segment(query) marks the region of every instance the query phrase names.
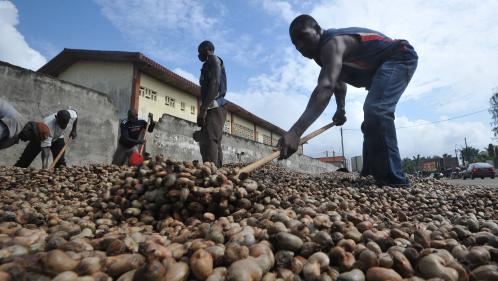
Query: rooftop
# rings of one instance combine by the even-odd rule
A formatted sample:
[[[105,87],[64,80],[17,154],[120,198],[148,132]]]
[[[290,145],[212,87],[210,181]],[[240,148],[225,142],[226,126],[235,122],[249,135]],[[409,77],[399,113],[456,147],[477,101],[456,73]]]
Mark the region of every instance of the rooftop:
[[[112,51],[77,49],[69,49],[65,49],[39,69],[38,72],[56,77],[76,62],[84,60],[93,61],[124,62],[129,62],[134,64],[140,71],[149,75],[174,87],[190,94],[196,97],[200,97],[200,87],[195,83],[177,74],[139,52]],[[260,126],[278,134],[282,135],[286,132],[279,127],[257,116],[238,105],[232,102],[228,101],[226,105],[227,110]]]

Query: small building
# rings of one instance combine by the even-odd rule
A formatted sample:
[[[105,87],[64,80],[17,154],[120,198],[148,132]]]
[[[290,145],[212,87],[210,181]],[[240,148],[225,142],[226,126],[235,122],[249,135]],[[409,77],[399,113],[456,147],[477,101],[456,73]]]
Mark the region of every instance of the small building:
[[[438,161],[433,159],[429,159],[431,160],[425,160],[425,161],[421,163],[421,170],[425,172],[433,172],[438,170]]]
[[[346,158],[342,156],[335,156],[331,157],[319,157],[314,159],[327,163],[329,163],[342,168],[347,167]]]
[[[118,109],[118,116],[126,117],[127,109],[134,108],[143,119],[151,112],[156,118],[166,114],[192,122],[196,122],[200,98],[200,88],[197,84],[182,77],[139,52],[105,51],[95,50],[65,49],[37,71],[38,72],[93,89],[107,94],[113,103]],[[285,133],[283,129],[251,113],[235,103],[229,101],[226,105],[228,113],[224,128],[226,133],[268,145],[276,145],[280,137]],[[298,151],[302,152],[302,145]]]
[[[353,156],[355,157],[351,157],[351,171],[354,172],[361,172],[363,163],[363,157],[361,156]]]

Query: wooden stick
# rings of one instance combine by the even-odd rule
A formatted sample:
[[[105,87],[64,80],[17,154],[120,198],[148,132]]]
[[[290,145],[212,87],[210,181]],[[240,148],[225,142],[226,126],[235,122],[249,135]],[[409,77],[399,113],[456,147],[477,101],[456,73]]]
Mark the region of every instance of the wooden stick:
[[[51,171],[53,170],[56,164],[62,156],[65,151],[69,145],[71,143],[72,139],[70,136],[64,146],[58,154],[50,166],[49,169]]]
[[[240,169],[236,177],[244,173],[249,173],[258,168],[262,166],[276,158],[280,156],[280,150],[277,150],[271,154],[252,163]],[[300,139],[300,143],[299,144],[301,145],[305,143],[311,139],[322,133],[335,125],[333,122],[332,122],[313,132]]]

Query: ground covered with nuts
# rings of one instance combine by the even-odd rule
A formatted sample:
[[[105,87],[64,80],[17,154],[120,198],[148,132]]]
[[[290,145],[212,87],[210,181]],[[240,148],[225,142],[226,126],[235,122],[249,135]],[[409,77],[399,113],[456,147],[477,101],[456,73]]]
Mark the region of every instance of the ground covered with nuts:
[[[76,280],[80,281],[135,280],[171,281],[192,280],[222,281],[319,280],[361,281],[402,280],[448,280],[452,281],[479,280],[498,280],[498,200],[494,187],[456,186],[435,180],[412,178],[412,189],[402,189],[375,186],[373,180],[339,172],[311,175],[286,170],[274,165],[267,165],[242,180],[235,178],[237,167],[229,166],[218,169],[209,163],[176,162],[159,157],[138,168],[95,165],[64,168],[52,174],[41,170],[0,167],[0,280]]]

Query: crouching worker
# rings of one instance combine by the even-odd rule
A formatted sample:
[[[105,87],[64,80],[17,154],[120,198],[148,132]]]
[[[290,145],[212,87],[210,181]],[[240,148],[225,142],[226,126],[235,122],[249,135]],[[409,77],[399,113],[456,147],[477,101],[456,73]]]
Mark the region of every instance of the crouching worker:
[[[130,155],[134,152],[138,152],[140,145],[145,143],[145,138],[146,128],[149,133],[153,132],[155,125],[152,114],[149,114],[149,126],[146,125],[148,124],[144,119],[139,119],[137,114],[134,110],[129,110],[127,119],[123,120],[120,124],[120,135],[118,145],[116,150],[114,154],[112,164],[121,166],[122,165],[128,164],[129,159]]]
[[[24,141],[35,141],[40,142],[46,139],[50,133],[48,127],[43,123],[30,121],[23,125],[23,120],[22,116],[12,105],[5,101],[0,99],[0,149],[5,149],[19,143],[19,140]]]
[[[29,167],[33,161],[41,151],[42,153],[42,168],[44,169],[48,168],[49,153],[51,152],[54,159],[61,151],[65,145],[64,136],[68,127],[72,127],[69,136],[74,139],[77,135],[76,128],[77,130],[77,122],[78,116],[76,111],[72,109],[61,110],[48,116],[43,119],[43,123],[48,127],[50,134],[46,139],[40,142],[40,141],[31,140],[26,147],[20,158],[14,166],[25,168]],[[53,168],[58,168],[67,164],[63,153]]]

